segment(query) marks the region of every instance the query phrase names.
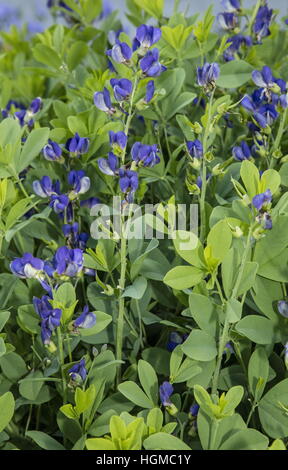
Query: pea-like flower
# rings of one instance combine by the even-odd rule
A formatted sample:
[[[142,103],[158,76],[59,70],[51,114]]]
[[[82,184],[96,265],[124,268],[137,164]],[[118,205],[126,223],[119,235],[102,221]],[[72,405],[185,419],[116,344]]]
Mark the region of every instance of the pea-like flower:
[[[33,127],[34,123],[33,116],[38,113],[41,108],[42,104],[42,99],[39,97],[33,100],[28,108],[29,109],[22,109],[19,111],[15,112],[15,116],[18,120],[22,128],[26,123],[29,127]]]
[[[110,50],[107,50],[106,54],[114,60],[115,62],[120,63],[129,64],[132,56],[132,50],[128,44],[124,42],[120,42],[118,39],[116,43]]]
[[[138,188],[139,183],[138,176],[137,172],[120,168],[119,173],[120,178],[119,181],[120,188],[122,192],[126,194],[127,199],[128,203],[133,201],[133,196],[135,192]]]
[[[252,205],[259,211],[265,206],[266,206],[272,202],[272,194],[270,189],[268,189],[263,193],[261,193],[253,197],[252,201]]]
[[[83,258],[83,251],[77,248],[75,249],[70,249],[65,246],[58,248],[54,256],[52,263],[52,271],[51,266],[49,267],[45,265],[45,271],[48,267],[48,272],[46,271],[49,275],[56,273],[59,276],[65,276],[72,277],[76,276],[82,272],[84,259]]]
[[[145,167],[149,167],[151,168],[160,162],[160,158],[158,154],[159,150],[157,145],[156,144],[152,145],[147,145],[143,144],[140,142],[135,142],[131,150],[132,160],[136,162],[138,164],[136,165],[141,165]]]
[[[41,325],[41,336],[42,340],[45,345],[49,345],[52,334],[55,329],[60,326],[60,324],[62,313],[61,309],[53,309],[53,308],[50,302],[50,298],[46,295],[40,299],[36,297],[33,298],[33,303],[35,311],[39,315],[42,320]]]
[[[184,342],[187,337],[187,334],[183,335],[183,336],[176,332],[171,332],[169,336],[169,338],[166,347],[169,352],[172,352],[176,347]]]
[[[46,198],[59,193],[60,188],[60,184],[58,180],[54,184],[52,181],[49,176],[44,176],[39,180],[35,180],[32,185],[35,194],[42,198]]]
[[[145,103],[148,104],[153,98],[155,91],[155,85],[154,80],[150,80],[147,84],[146,86],[146,90]]]
[[[50,139],[49,138],[48,143],[43,149],[43,154],[45,159],[49,161],[63,161],[62,152],[62,150],[59,144]]]
[[[193,404],[190,408],[189,412],[192,417],[196,418],[198,414],[200,407],[198,404]]]
[[[79,385],[83,382],[84,382],[87,376],[87,372],[85,358],[84,358],[80,360],[80,362],[74,365],[70,368],[68,372],[70,377],[72,381],[75,385]]]
[[[238,53],[241,47],[247,48],[252,46],[253,42],[251,36],[246,36],[238,34],[231,37],[227,39],[226,44],[230,44],[229,45],[225,50],[223,54],[224,60],[227,61],[231,61],[235,59],[235,54]]]
[[[115,108],[112,106],[110,94],[107,88],[105,86],[103,92],[95,92],[94,97],[94,103],[97,108],[102,111],[108,113],[106,114],[112,115],[116,112]]]
[[[148,49],[161,39],[161,37],[162,33],[160,28],[159,28],[143,24],[137,28],[136,32],[136,36],[133,42],[133,49],[134,51],[140,47],[144,49]]]
[[[159,388],[159,393],[161,402],[164,407],[165,405],[165,407],[169,414],[173,415],[172,416],[176,414],[177,412],[178,411],[176,407],[172,402],[170,398],[174,391],[174,389],[171,383],[166,381],[165,380]]]
[[[156,47],[152,50],[147,52],[145,56],[141,59],[140,64],[141,69],[144,75],[148,77],[157,77],[161,75],[161,73],[167,70],[167,68],[160,63],[159,60],[159,51]]]
[[[67,240],[67,244],[72,248],[81,248],[79,249],[84,250],[86,249],[86,245],[89,238],[89,236],[86,232],[79,233],[79,223],[75,222],[71,224],[65,224],[62,226],[62,230],[64,235]]]
[[[203,67],[198,67],[197,70],[197,74],[198,84],[206,90],[208,91],[211,89],[215,88],[216,84],[216,80],[217,80],[220,74],[220,69],[218,64],[216,63],[205,63]]]
[[[283,317],[288,318],[288,302],[284,300],[280,300],[282,301],[278,301],[277,305],[278,309],[278,311]]]
[[[124,79],[115,79],[115,78],[110,80],[110,83],[113,89],[115,99],[120,102],[124,101],[128,99],[132,92],[133,86],[131,81],[127,79],[123,78]]]
[[[63,214],[64,211],[67,210],[70,202],[69,197],[65,194],[59,195],[52,195],[50,199],[50,205],[56,214]]]
[[[235,12],[239,11],[241,7],[240,2],[239,0],[221,0],[221,4],[225,11],[232,13]]]
[[[43,272],[44,266],[44,262],[40,259],[35,257],[29,253],[25,253],[21,258],[17,258],[13,260],[10,264],[10,268],[13,274],[20,278],[26,279],[27,278],[33,278],[38,279]]]
[[[83,194],[87,192],[90,188],[90,178],[86,176],[85,177],[85,172],[82,170],[76,171],[78,170],[73,170],[69,172],[68,177],[68,183],[73,186],[73,191],[72,195],[70,192],[70,197],[74,198],[75,195]]]
[[[111,131],[109,133],[109,138],[110,144],[112,147],[113,151],[116,151],[116,153],[121,154],[124,149],[126,148],[127,142],[127,135],[122,131],[114,133],[115,132]]]
[[[224,13],[220,13],[217,15],[217,19],[221,27],[225,30],[231,30],[235,29],[238,24],[238,18],[236,14],[235,13],[225,12]]]
[[[201,142],[197,139],[193,140],[195,141],[187,141],[186,146],[189,153],[191,157],[195,158],[199,160],[199,159],[203,158],[203,146]]]
[[[271,34],[270,30],[270,26],[272,19],[273,13],[273,9],[271,9],[266,5],[259,6],[253,27],[253,31],[255,34],[258,41],[261,42],[261,39],[270,35]]]
[[[75,134],[72,138],[68,139],[65,146],[67,151],[69,151],[73,156],[78,157],[88,152],[89,147],[90,143],[88,138],[81,138],[78,133],[75,133]]]
[[[242,141],[240,145],[241,146],[234,146],[232,150],[232,153],[236,161],[237,160],[238,161],[249,160],[251,156],[251,150],[247,143],[244,141]]]
[[[117,173],[119,166],[118,159],[116,155],[112,152],[109,152],[107,160],[106,158],[102,158],[98,159],[98,166],[101,172],[107,175],[111,176],[117,174]]]
[[[74,327],[77,328],[81,328],[85,329],[92,328],[96,323],[96,315],[92,312],[89,311],[89,307],[86,305],[83,310],[83,311],[80,315],[74,322]]]

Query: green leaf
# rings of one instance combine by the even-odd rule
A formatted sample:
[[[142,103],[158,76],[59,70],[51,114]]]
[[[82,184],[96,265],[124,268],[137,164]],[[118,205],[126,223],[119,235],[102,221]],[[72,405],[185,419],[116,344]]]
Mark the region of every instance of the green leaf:
[[[215,339],[204,331],[196,329],[193,329],[181,347],[183,352],[192,359],[202,361],[209,361],[215,358],[217,354],[217,349]]]
[[[237,88],[248,82],[251,78],[251,74],[254,69],[254,67],[248,63],[243,60],[235,60],[225,64],[220,67],[220,75],[216,83],[218,87],[227,88]]]
[[[102,438],[91,438],[86,440],[86,446],[88,450],[95,450],[93,451],[102,450],[116,450],[114,445],[110,439]]]
[[[176,252],[182,257],[185,261],[194,266],[200,267],[204,264],[200,257],[201,252],[203,252],[203,248],[197,236],[192,232],[182,230],[178,230],[173,233],[173,241]]]
[[[37,371],[33,372],[33,370],[19,385],[19,391],[22,396],[27,399],[33,401],[35,401],[44,383],[44,382],[39,381],[31,380],[28,379],[42,378],[43,376],[42,372],[41,371]]]
[[[259,187],[260,181],[260,177],[258,168],[250,161],[248,160],[244,160],[241,165],[240,175],[247,191],[247,193],[251,201],[252,201],[253,197],[259,193],[258,189]]]
[[[273,344],[278,339],[275,335],[275,323],[268,319],[264,317],[255,315],[248,315],[240,320],[235,327],[237,332],[254,342],[261,345],[269,344]]]
[[[191,450],[191,448],[181,440],[175,436],[171,435],[161,432],[153,434],[144,440],[143,445],[146,450]]]
[[[132,285],[127,287],[122,295],[122,297],[129,297],[134,299],[138,299],[138,300],[142,298],[146,290],[147,286],[147,281],[144,277],[140,276],[139,277],[135,279]]]
[[[178,290],[182,290],[196,285],[200,283],[204,276],[204,272],[200,269],[196,267],[190,266],[178,266],[169,271],[165,276],[163,280],[164,283],[173,288]]]
[[[212,246],[212,256],[218,260],[223,261],[229,250],[232,242],[232,234],[230,229],[226,221],[222,220],[217,223],[217,224],[213,226],[208,235],[207,240],[207,246]]]
[[[261,400],[258,407],[261,424],[265,432],[272,438],[287,438],[288,434],[288,396],[287,392],[288,386],[288,379],[285,379],[276,385],[271,389],[268,392]]]
[[[45,145],[47,143],[50,131],[49,128],[42,128],[38,129],[34,129],[29,135],[24,145],[20,155],[16,167],[18,174],[31,164],[33,160],[37,157]]]
[[[189,297],[189,305],[191,314],[194,319],[200,328],[210,335],[214,336],[216,333],[218,322],[218,318],[217,314],[216,307],[208,297],[196,293],[192,293]]]
[[[10,315],[10,312],[8,311],[0,311],[0,333],[9,319]]]
[[[39,431],[26,431],[26,436],[31,438],[37,445],[43,449],[48,450],[65,450],[65,448],[57,441],[46,433]]]
[[[27,373],[27,369],[25,361],[23,360],[21,356],[14,352],[8,352],[10,353],[6,354],[0,358],[0,365],[5,376],[14,383],[15,382],[20,378]]]
[[[258,346],[253,353],[249,361],[248,370],[248,374],[249,386],[252,393],[256,400],[259,401],[262,395],[269,376],[269,362],[264,348]]]
[[[156,406],[158,402],[158,379],[155,371],[153,367],[147,362],[143,360],[139,360],[138,365],[138,374],[140,382],[146,394]]]
[[[4,430],[11,420],[13,416],[14,412],[15,404],[14,398],[11,392],[6,392],[5,394],[0,397],[0,433]]]
[[[149,0],[134,0],[134,3],[142,9],[144,10],[150,15],[157,19],[161,19],[163,13],[164,5],[164,0],[155,0],[152,2]]]
[[[229,299],[225,307],[225,313],[229,319],[229,323],[234,323],[238,322],[241,318],[242,314],[242,305],[238,300],[234,299]]]
[[[102,331],[110,324],[112,320],[112,316],[100,311],[95,311],[94,313],[96,316],[96,323],[94,327],[85,329],[80,329],[80,335],[84,338],[94,335],[101,332]]]
[[[227,438],[227,439],[221,446],[218,450],[266,450],[269,443],[269,439],[258,431],[254,429],[244,429],[246,430],[241,430],[237,432],[232,436]]]
[[[123,383],[118,386],[118,390],[127,398],[132,402],[139,406],[143,408],[149,408],[149,409],[154,407],[154,403],[153,402],[141,389],[137,384],[131,381],[128,381]]]
[[[44,44],[38,44],[37,46],[33,48],[33,54],[35,58],[37,61],[42,63],[55,69],[59,70],[62,65],[62,61],[60,57],[55,50],[48,46]]]
[[[67,55],[67,64],[70,70],[72,71],[80,64],[87,54],[88,52],[88,45],[83,41],[75,41],[69,50],[68,54]]]

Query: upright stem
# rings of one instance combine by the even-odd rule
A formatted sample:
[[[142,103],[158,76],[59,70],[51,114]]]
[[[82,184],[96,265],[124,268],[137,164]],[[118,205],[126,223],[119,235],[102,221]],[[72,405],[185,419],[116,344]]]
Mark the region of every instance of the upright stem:
[[[224,349],[228,339],[229,325],[229,319],[227,315],[226,316],[220,340],[217,361],[212,383],[212,397],[216,397],[218,387],[218,383]],[[253,227],[250,226],[245,247],[240,266],[237,278],[232,292],[231,299],[236,299],[241,281],[242,279],[245,266],[249,251],[250,247],[250,241]]]
[[[120,362],[122,359],[123,335],[124,326],[125,306],[125,298],[122,297],[125,287],[126,272],[127,262],[127,244],[126,237],[124,232],[124,228],[125,220],[123,216],[121,218],[121,223],[120,234],[121,238],[120,243],[120,259],[121,267],[120,271],[119,288],[119,309],[116,330],[116,359]],[[129,129],[133,115],[133,105],[135,93],[137,88],[138,80],[138,76],[136,75],[133,86],[130,102],[129,110],[126,122],[124,132],[128,138]],[[118,366],[117,375],[117,384],[119,384],[121,380],[121,361]],[[125,145],[122,156],[122,164],[124,164],[125,160],[127,144]]]
[[[214,91],[212,91],[209,101],[208,106],[208,114],[207,125],[206,123],[203,139],[203,150],[202,173],[202,183],[200,199],[200,214],[201,218],[200,235],[200,240],[203,244],[206,232],[206,215],[205,206],[206,190],[207,184],[206,180],[207,172],[206,166],[205,155],[208,149],[208,139],[210,130],[211,120],[212,102],[213,104]]]
[[[287,118],[288,108],[285,108],[284,112],[282,116],[275,141],[273,145],[271,153],[275,152],[279,147],[281,142],[282,137],[285,129],[286,120]],[[272,154],[270,161],[270,168],[273,168],[275,164],[275,160]]]
[[[57,329],[58,344],[58,348],[60,365],[62,381],[63,393],[63,403],[64,405],[67,401],[67,387],[65,375],[63,368],[64,364],[64,355],[62,338],[61,329],[59,326]]]

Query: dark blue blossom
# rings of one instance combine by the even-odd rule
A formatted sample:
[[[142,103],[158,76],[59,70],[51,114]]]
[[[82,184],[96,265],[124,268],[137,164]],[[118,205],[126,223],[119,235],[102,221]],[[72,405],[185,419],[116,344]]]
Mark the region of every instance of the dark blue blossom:
[[[33,298],[33,303],[35,311],[39,315],[42,320],[41,325],[41,337],[44,344],[47,345],[50,343],[50,339],[54,329],[60,326],[62,311],[59,309],[53,309],[53,308],[50,302],[51,299],[46,295],[40,299],[36,297]]]
[[[107,50],[106,54],[114,60],[115,62],[120,63],[129,64],[132,56],[132,50],[128,44],[124,42],[121,42],[117,40],[116,44],[109,50]]]
[[[232,150],[232,153],[235,159],[235,160],[239,161],[248,160],[251,156],[251,150],[247,143],[244,141],[242,141],[240,145],[241,146],[234,146]]]
[[[265,206],[271,203],[272,199],[272,194],[270,189],[268,189],[263,193],[261,193],[253,197],[252,201],[252,205],[259,211]]]
[[[240,2],[239,0],[221,0],[221,4],[225,11],[230,12],[234,12],[239,11],[241,7]]]
[[[280,300],[282,301],[278,301],[277,305],[278,309],[278,311],[283,317],[288,318],[288,302],[284,300]]]
[[[83,329],[92,328],[96,323],[96,315],[92,312],[89,311],[89,307],[86,305],[83,310],[83,311],[80,315],[74,322],[74,326],[77,328],[85,328]]]
[[[166,381],[165,380],[159,388],[160,399],[163,406],[167,407],[172,405],[170,398],[173,393],[174,389],[171,383]]]
[[[10,268],[13,274],[20,278],[26,279],[27,278],[39,278],[43,271],[44,267],[44,263],[41,259],[33,257],[33,255],[29,253],[25,253],[21,258],[17,258],[13,260],[10,264]]]
[[[238,19],[237,15],[234,14],[236,13],[225,12],[224,13],[220,13],[217,15],[217,19],[221,27],[225,30],[233,30],[238,24]]]
[[[68,177],[68,183],[73,186],[73,195],[77,195],[86,193],[90,188],[90,178],[86,176],[84,171],[82,170],[73,170],[69,172]]]
[[[205,89],[208,90],[215,87],[216,80],[217,80],[220,74],[220,69],[218,64],[216,63],[205,63],[203,67],[198,67],[197,70],[197,74],[198,84]]]
[[[120,153],[126,148],[127,142],[127,135],[122,131],[114,133],[115,132],[111,131],[109,133],[109,138],[110,144],[115,152],[116,149],[116,152]]]
[[[146,88],[146,94],[145,101],[147,105],[152,99],[154,95],[155,89],[155,85],[154,80],[151,80],[147,83]]]
[[[80,362],[71,367],[68,372],[71,379],[75,384],[80,384],[85,381],[85,380],[87,376],[87,372],[85,358],[84,358],[80,360]]]
[[[56,214],[63,214],[66,209],[68,208],[70,201],[68,196],[64,194],[60,195],[52,195],[50,199],[50,205]]]
[[[201,159],[203,156],[203,146],[201,142],[197,139],[193,141],[187,141],[186,145],[187,147],[187,149],[191,157],[198,159]]]
[[[110,94],[107,88],[105,86],[103,92],[95,92],[94,97],[94,103],[96,107],[102,111],[106,112],[107,114],[111,115],[115,113],[115,108],[113,108],[111,101]]]
[[[181,336],[179,333],[175,332],[171,332],[169,336],[169,339],[166,346],[168,351],[172,352],[178,345],[183,343],[187,337],[187,335],[185,335]]]
[[[147,145],[143,144],[140,142],[135,142],[131,150],[132,160],[136,162],[139,166],[140,164],[146,167],[150,167],[150,168],[154,166],[160,162],[160,158],[158,154],[159,150],[157,145],[156,144],[152,145]]]
[[[124,79],[115,79],[115,78],[110,80],[110,83],[113,89],[115,99],[120,102],[128,99],[132,92],[132,90],[133,86],[131,81],[127,79],[123,78]]]
[[[223,56],[225,61],[230,61],[235,59],[235,54],[238,53],[241,47],[251,47],[253,43],[251,37],[238,34],[231,37],[227,39],[226,44],[229,44],[229,47],[224,51]]]
[[[155,27],[142,24],[142,25],[137,28],[136,32],[136,36],[133,43],[133,49],[134,51],[140,47],[144,48],[142,49],[147,49],[154,45],[154,44],[160,40],[162,33],[160,28]]]
[[[74,277],[82,271],[83,267],[83,251],[77,248],[75,249],[70,249],[65,246],[57,249],[52,262],[52,265],[57,275],[62,276]]]
[[[15,116],[18,120],[22,128],[26,123],[29,127],[33,127],[34,123],[33,116],[38,113],[41,108],[42,104],[42,99],[38,97],[33,100],[27,110],[26,109],[22,109],[19,111],[15,112]]]
[[[196,417],[197,417],[200,407],[198,404],[195,404],[191,406],[189,412],[191,416],[195,418]]]
[[[43,154],[45,159],[49,161],[63,161],[62,152],[62,150],[59,144],[50,139],[49,138],[48,143],[43,149]]]
[[[80,248],[81,250],[85,250],[87,242],[89,238],[88,234],[83,232],[79,234],[79,223],[75,222],[71,224],[65,224],[62,226],[62,230],[64,235],[67,240],[67,244],[72,248]]]
[[[133,198],[133,196],[139,185],[138,176],[137,172],[130,170],[122,169],[122,167],[119,171],[119,177],[120,175],[119,183],[121,191],[126,194],[128,202],[132,202]]]
[[[118,159],[116,155],[115,155],[111,152],[109,152],[108,157],[107,159],[103,158],[98,159],[98,166],[101,172],[107,175],[114,175],[117,173],[119,165],[118,164]]]
[[[82,207],[86,207],[90,209],[94,206],[98,204],[100,204],[100,199],[95,197],[91,197],[87,199],[80,202],[80,206]]]
[[[44,176],[39,180],[35,180],[32,185],[33,189],[33,190],[38,196],[42,198],[51,197],[52,195],[59,194],[60,184],[58,180],[54,184],[52,181],[49,176]]]
[[[88,152],[89,146],[90,143],[88,138],[81,138],[77,132],[72,138],[68,139],[65,146],[67,151],[68,151],[74,156],[79,156],[84,154]]]
[[[274,105],[270,104],[265,104],[261,106],[260,106],[258,111],[254,114],[254,118],[261,128],[264,128],[273,124],[273,123],[277,118],[279,114],[276,110]]]
[[[272,18],[273,13],[273,9],[269,9],[269,8],[266,3],[266,5],[259,6],[253,27],[253,31],[255,34],[258,41],[261,42],[261,39],[270,35],[271,34],[270,30],[270,26]]]
[[[159,51],[156,47],[152,50],[147,52],[145,56],[141,59],[140,64],[141,69],[144,75],[150,77],[157,77],[161,75],[161,73],[167,70],[167,68],[160,63],[159,60]]]

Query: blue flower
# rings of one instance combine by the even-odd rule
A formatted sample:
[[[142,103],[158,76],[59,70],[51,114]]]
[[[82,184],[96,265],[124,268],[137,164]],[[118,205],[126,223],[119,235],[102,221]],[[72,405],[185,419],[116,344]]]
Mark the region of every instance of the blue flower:
[[[197,74],[198,84],[205,89],[209,90],[211,87],[212,89],[215,87],[215,83],[218,78],[220,74],[220,69],[218,64],[216,63],[205,63],[203,67],[198,67],[197,70]]]
[[[238,0],[221,0],[221,4],[225,11],[230,12],[234,12],[239,11],[241,6],[240,5],[240,1]]]
[[[83,232],[84,233],[79,233],[79,223],[75,222],[71,224],[65,224],[62,226],[62,230],[65,237],[70,247],[75,248],[80,248],[81,250],[85,250],[87,242],[89,238],[89,235]]]
[[[197,139],[193,141],[187,141],[186,145],[189,153],[191,157],[198,159],[201,159],[203,156],[203,146],[201,142]]]
[[[189,412],[191,416],[195,418],[196,417],[197,417],[200,407],[198,404],[195,404],[191,406]]]
[[[217,15],[217,19],[221,27],[226,30],[233,30],[238,24],[238,19],[237,15],[234,14],[236,13],[223,12],[225,13],[220,13]]]
[[[28,127],[32,127],[34,124],[33,116],[38,113],[41,108],[42,104],[42,99],[39,97],[33,100],[27,110],[26,109],[22,109],[19,111],[15,112],[15,116],[18,120],[22,128],[27,123]]]
[[[116,44],[111,49],[106,52],[107,55],[112,58],[115,62],[120,63],[129,64],[132,56],[132,50],[129,45],[124,42],[121,42],[117,40]]]
[[[263,193],[261,193],[253,197],[252,202],[253,206],[259,211],[265,206],[268,204],[270,204],[272,200],[272,194],[270,189],[268,189]]]
[[[163,406],[167,407],[172,405],[170,398],[173,393],[174,389],[171,383],[166,381],[165,380],[159,388],[160,399]]]
[[[152,99],[154,95],[155,89],[155,85],[154,80],[151,80],[147,83],[146,88],[146,94],[145,101],[147,105]]]
[[[94,103],[96,107],[102,111],[106,112],[107,114],[111,115],[115,113],[115,108],[113,108],[111,101],[110,94],[107,88],[105,86],[103,92],[96,92],[94,95]]]
[[[196,184],[200,190],[201,188],[202,190],[203,180],[202,182],[202,177],[199,175],[196,180]],[[210,173],[206,175],[206,181],[208,182],[212,176]]]
[[[271,23],[273,13],[273,9],[268,9],[270,8],[266,5],[261,5],[258,10],[257,13],[253,27],[253,32],[254,32],[256,36],[258,41],[261,42],[261,39],[270,35],[271,33],[269,28]]]
[[[59,188],[60,190],[59,181],[58,181],[54,184],[50,178],[49,176],[44,176],[39,180],[35,180],[32,185],[34,191],[39,197],[44,198],[49,197],[53,195],[58,194]]]
[[[44,263],[41,259],[33,257],[33,255],[29,253],[25,253],[21,258],[17,258],[13,260],[10,264],[10,268],[13,274],[20,278],[26,279],[27,278],[31,278],[38,279],[43,272],[44,267]]]
[[[131,81],[127,79],[123,78],[124,79],[115,79],[115,78],[110,80],[110,83],[113,89],[115,99],[120,102],[128,99],[132,92],[132,90],[133,86]]]
[[[61,195],[52,195],[50,199],[50,204],[49,204],[53,209],[56,214],[62,214],[65,210],[66,209],[67,211],[70,201],[68,196],[64,194],[63,195],[59,194]]]
[[[70,368],[68,372],[71,379],[75,384],[79,384],[85,381],[85,380],[87,376],[87,371],[86,367],[85,358],[82,358],[79,363],[76,364]]]
[[[232,150],[232,153],[235,159],[235,160],[239,161],[248,160],[251,156],[251,151],[249,146],[248,145],[245,141],[242,141],[240,145],[241,146],[234,146]]]
[[[45,271],[48,267],[48,272],[46,271],[49,276],[56,271],[56,275],[63,276],[73,277],[82,272],[84,259],[83,258],[83,251],[77,248],[75,249],[70,249],[65,246],[57,249],[53,259],[52,264],[53,272],[50,266],[45,266]]]
[[[98,204],[100,204],[100,202],[99,198],[93,197],[91,197],[87,199],[80,202],[80,207],[86,207],[90,209],[94,206]]]
[[[122,131],[115,133],[112,131],[110,131],[109,134],[109,138],[110,144],[114,150],[121,153],[126,147],[127,143],[127,135]]]
[[[142,24],[142,25],[137,28],[136,32],[136,36],[133,43],[133,49],[134,51],[140,47],[147,49],[151,47],[153,45],[160,40],[162,33],[160,28],[155,27]]]
[[[86,176],[85,177],[85,172],[83,170],[75,171],[77,170],[73,170],[69,172],[68,177],[68,183],[73,186],[73,193],[74,195],[83,194],[87,192],[90,188],[90,178]]]
[[[40,299],[36,297],[33,298],[33,304],[36,312],[42,320],[41,325],[41,337],[44,344],[47,345],[49,344],[52,333],[54,329],[60,326],[62,311],[59,309],[53,309],[53,308],[50,302],[50,298],[46,295]]]
[[[282,301],[278,301],[277,305],[278,309],[278,311],[283,317],[288,318],[288,302],[284,300],[280,300]]]
[[[160,158],[158,154],[159,150],[156,144],[152,145],[147,145],[143,144],[140,142],[135,142],[131,150],[132,160],[136,162],[139,166],[140,164],[145,167],[149,167],[151,168],[160,162]]]
[[[168,351],[171,352],[175,349],[178,345],[183,343],[187,337],[187,335],[184,335],[182,336],[176,332],[171,332],[169,336],[169,338],[168,342],[166,346]]]
[[[267,104],[260,106],[258,112],[254,113],[254,117],[256,121],[259,125],[260,127],[264,128],[273,124],[274,120],[276,120],[279,114],[276,110],[274,105],[270,104]]]
[[[156,47],[152,50],[147,52],[145,56],[141,59],[140,64],[141,69],[144,75],[150,77],[157,77],[161,75],[161,73],[167,70],[167,68],[160,63],[159,60],[159,51]]]
[[[89,307],[86,305],[83,310],[82,314],[74,321],[74,326],[77,328],[85,328],[83,329],[92,328],[96,323],[96,315],[92,312],[89,311]]]
[[[235,35],[227,39],[226,44],[229,44],[229,47],[224,51],[223,56],[225,61],[230,61],[235,59],[235,54],[239,51],[241,47],[251,47],[253,43],[251,37],[249,36],[239,35]]]
[[[41,109],[42,103],[42,99],[39,97],[38,97],[34,99],[30,105],[29,110],[33,115],[37,113]]]
[[[98,159],[98,166],[101,172],[107,175],[112,175],[110,176],[117,174],[118,168],[118,159],[116,155],[115,155],[111,152],[109,152],[108,157],[107,159],[103,158]]]
[[[128,202],[132,202],[133,198],[133,196],[138,187],[139,182],[138,180],[138,176],[137,172],[130,170],[122,169],[122,167],[119,171],[120,180],[119,181],[120,188],[123,193],[126,193]]]
[[[49,161],[63,161],[62,152],[62,150],[58,143],[55,142],[50,139],[49,138],[48,143],[43,149],[43,154],[45,159]]]
[[[84,154],[88,152],[89,146],[90,143],[88,138],[81,138],[78,133],[76,133],[73,138],[68,139],[65,146],[67,150],[68,151],[75,156],[79,156]]]

